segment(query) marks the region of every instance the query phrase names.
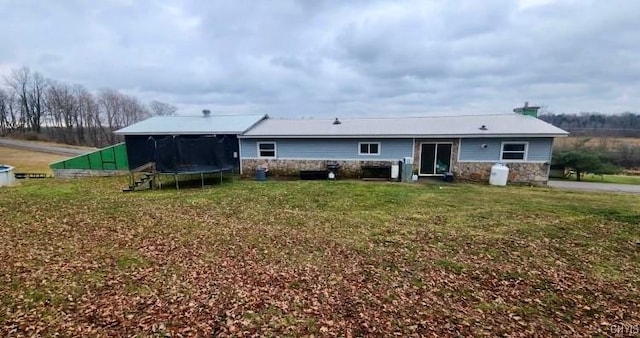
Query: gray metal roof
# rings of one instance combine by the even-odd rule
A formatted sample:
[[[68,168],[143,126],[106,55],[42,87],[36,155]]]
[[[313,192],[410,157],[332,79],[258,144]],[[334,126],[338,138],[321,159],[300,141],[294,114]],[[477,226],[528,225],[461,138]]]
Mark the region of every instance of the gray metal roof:
[[[534,117],[513,113],[506,114],[420,117],[388,118],[349,118],[339,119],[341,124],[333,124],[334,119],[266,119],[240,136],[244,138],[271,137],[312,137],[316,138],[337,137],[408,137],[481,137],[504,136],[508,137],[529,136],[543,136],[550,137],[567,136],[568,132]]]
[[[115,131],[116,134],[127,135],[163,135],[167,134],[172,135],[201,134],[241,134],[263,119],[267,118],[267,115],[211,115],[207,116],[202,115],[198,116],[171,116],[153,117]]]

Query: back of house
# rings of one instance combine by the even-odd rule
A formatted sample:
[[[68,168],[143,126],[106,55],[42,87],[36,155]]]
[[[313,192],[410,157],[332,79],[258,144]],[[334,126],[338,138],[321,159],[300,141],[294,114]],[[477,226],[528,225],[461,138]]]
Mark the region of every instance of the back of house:
[[[242,174],[251,176],[258,167],[267,167],[271,175],[293,176],[307,170],[326,170],[328,166],[339,166],[342,177],[362,177],[363,168],[391,166],[400,162],[412,162],[415,172],[420,176],[440,176],[451,174],[460,179],[482,181],[488,180],[491,165],[500,162],[505,164],[510,168],[509,182],[547,184],[554,137],[567,137],[567,132],[538,119],[527,105],[514,113],[486,115],[481,115],[381,118],[315,119],[279,119],[267,118],[239,136]]]

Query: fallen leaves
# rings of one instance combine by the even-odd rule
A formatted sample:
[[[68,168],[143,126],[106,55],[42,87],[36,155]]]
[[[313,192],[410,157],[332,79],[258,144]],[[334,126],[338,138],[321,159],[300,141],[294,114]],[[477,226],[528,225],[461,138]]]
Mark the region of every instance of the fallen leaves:
[[[521,214],[513,203],[524,194],[543,208],[558,201],[548,201],[544,191],[500,190],[513,198],[494,200],[501,214],[495,216],[479,208],[486,194],[473,185],[466,190],[451,186],[452,194],[432,193],[429,189],[410,186],[349,183],[326,185],[320,182],[285,182],[257,185],[247,181],[207,190],[171,192],[161,191],[126,195],[106,189],[119,183],[111,178],[103,188],[92,181],[75,181],[68,187],[57,181],[43,182],[53,186],[16,188],[0,198],[4,213],[0,219],[0,333],[13,336],[32,335],[283,336],[328,336],[555,335],[588,335],[608,333],[607,323],[635,323],[639,322],[638,252],[622,251],[639,231],[613,219],[591,218],[573,212],[572,202],[594,206],[602,202],[589,196],[560,205],[550,222],[546,213]],[[621,210],[638,201],[626,195],[618,203]],[[29,203],[48,193],[51,206]],[[464,197],[468,206],[449,207]],[[580,231],[570,230],[576,219],[581,220]],[[602,278],[602,273],[616,273],[615,278]]]

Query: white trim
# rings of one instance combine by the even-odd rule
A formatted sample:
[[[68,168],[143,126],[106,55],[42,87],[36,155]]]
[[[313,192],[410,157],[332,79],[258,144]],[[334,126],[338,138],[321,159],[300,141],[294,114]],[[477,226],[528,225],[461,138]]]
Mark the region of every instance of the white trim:
[[[528,158],[528,155],[529,141],[502,141],[501,143],[499,161],[510,162],[526,162]],[[524,144],[523,160],[522,158],[521,160],[515,159],[503,159],[504,150],[504,146],[506,145],[510,145],[511,144],[515,144],[519,145]],[[521,153],[521,151],[509,151],[506,153]]]
[[[257,158],[262,159],[277,159],[277,142],[275,141],[259,141],[261,142],[256,142],[257,152]],[[260,146],[263,144],[272,144],[274,148],[273,150],[274,154],[274,156],[262,156]]]
[[[418,176],[426,177],[437,176],[443,176],[443,174],[421,174],[421,169],[422,161],[421,157],[422,155],[422,146],[425,144],[433,144],[435,145],[434,168],[435,170],[435,162],[437,159],[437,148],[439,144],[447,144],[451,145],[449,162],[449,169],[450,173],[452,168],[451,168],[453,161],[453,152],[454,142],[446,141],[448,142],[421,142],[419,143],[420,147],[418,169]]]
[[[382,152],[381,149],[381,142],[375,142],[361,141],[363,142],[358,142],[358,155],[361,156],[380,156]],[[361,150],[361,145],[364,145],[362,144],[367,144],[369,145],[373,144],[377,144],[378,148],[378,152],[376,153],[362,153]],[[368,147],[370,151],[370,146]]]
[[[415,136],[412,140],[412,161],[414,167],[415,167],[415,153],[416,139]],[[414,169],[414,168],[412,168],[412,172]],[[413,175],[413,172],[412,173]]]

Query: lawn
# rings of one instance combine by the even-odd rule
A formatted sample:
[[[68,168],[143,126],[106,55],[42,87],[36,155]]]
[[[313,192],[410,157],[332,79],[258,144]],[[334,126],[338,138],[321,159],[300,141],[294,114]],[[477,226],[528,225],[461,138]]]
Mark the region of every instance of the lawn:
[[[618,328],[637,328],[640,323],[640,196],[631,194],[587,193],[525,187],[494,187],[479,185],[412,185],[395,183],[306,181],[272,182],[235,181],[210,188],[121,193],[127,178],[28,181],[16,187],[2,189],[0,196],[0,335],[101,336],[197,335],[310,336],[400,336],[505,335],[578,336],[608,335]]]
[[[620,184],[627,184],[640,185],[640,176],[618,175],[600,175],[588,174],[581,177],[581,180],[587,182],[613,183]]]
[[[15,172],[51,173],[49,166],[50,163],[68,158],[71,156],[60,155],[26,150],[0,146],[0,164],[6,164],[15,167]]]

